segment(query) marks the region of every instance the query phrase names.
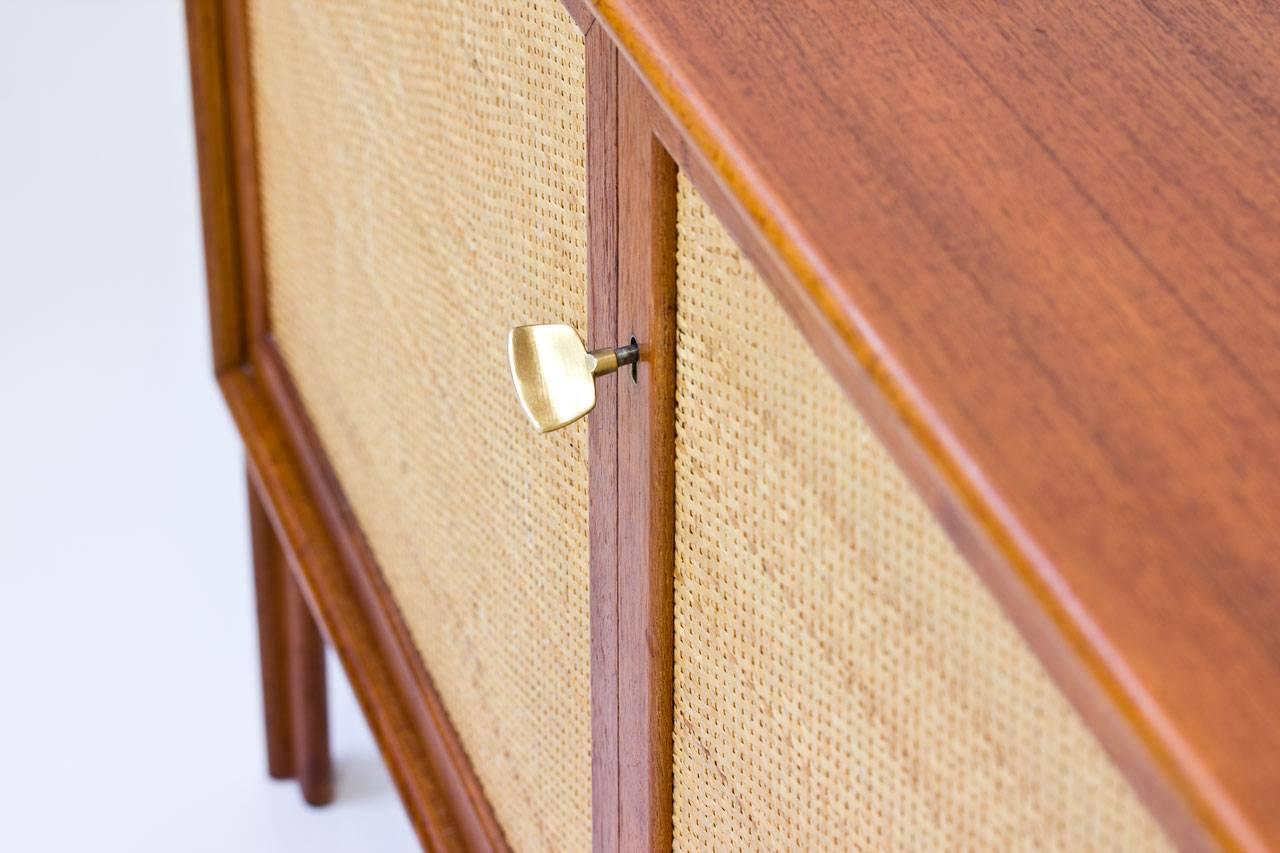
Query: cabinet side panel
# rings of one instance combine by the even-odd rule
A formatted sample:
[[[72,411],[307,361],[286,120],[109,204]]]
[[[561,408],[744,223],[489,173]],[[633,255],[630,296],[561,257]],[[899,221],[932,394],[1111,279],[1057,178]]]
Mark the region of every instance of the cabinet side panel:
[[[678,194],[675,490],[673,836],[676,849],[822,849],[835,843],[860,849],[1004,849],[1141,850],[1166,846],[1157,826],[864,422],[687,179],[680,177]]]
[[[251,0],[249,7],[268,295],[272,332],[322,443],[507,839],[517,849],[587,849],[590,845],[590,766],[586,423],[543,437],[535,436],[516,405],[505,363],[504,336],[512,324],[563,321],[586,333],[585,53],[581,32],[558,0],[471,2],[392,0],[306,4],[284,0]]]

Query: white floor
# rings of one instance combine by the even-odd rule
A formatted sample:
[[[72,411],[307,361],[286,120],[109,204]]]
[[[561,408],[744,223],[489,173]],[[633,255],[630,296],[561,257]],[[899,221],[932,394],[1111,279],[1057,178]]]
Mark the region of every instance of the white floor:
[[[0,0],[0,851],[407,850],[417,845],[337,662],[330,660],[331,712],[338,787],[335,805],[319,810],[303,806],[294,783],[266,779],[241,462],[233,430],[211,380],[181,0],[83,0],[79,2]]]

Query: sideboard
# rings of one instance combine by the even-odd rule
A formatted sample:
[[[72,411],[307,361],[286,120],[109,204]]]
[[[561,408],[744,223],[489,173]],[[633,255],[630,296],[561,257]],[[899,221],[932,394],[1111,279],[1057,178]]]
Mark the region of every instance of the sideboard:
[[[325,707],[325,645],[337,651],[423,845],[432,849],[1265,849],[1280,847],[1280,29],[1267,4],[838,2],[623,0],[187,0],[214,367],[246,452],[269,770],[321,805],[334,796]]]

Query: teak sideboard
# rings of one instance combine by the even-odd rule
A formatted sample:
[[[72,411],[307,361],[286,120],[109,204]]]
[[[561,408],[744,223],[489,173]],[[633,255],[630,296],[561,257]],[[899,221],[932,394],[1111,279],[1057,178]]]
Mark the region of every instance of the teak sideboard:
[[[1280,837],[1280,12],[1264,3],[1023,2],[563,0],[187,0],[214,364],[246,451],[269,769],[318,805],[333,797],[325,705],[325,644],[341,659],[423,846],[434,849],[1274,849]]]

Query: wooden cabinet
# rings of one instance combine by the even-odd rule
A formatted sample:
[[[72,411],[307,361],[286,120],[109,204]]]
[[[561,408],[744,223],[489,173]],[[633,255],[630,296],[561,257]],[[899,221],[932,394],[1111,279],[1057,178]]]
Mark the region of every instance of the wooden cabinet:
[[[434,849],[1134,849],[1267,846],[1280,840],[1274,627],[1280,623],[1279,493],[1274,291],[1280,266],[1276,98],[1238,82],[1280,70],[1280,56],[1239,34],[1259,25],[1223,7],[1199,17],[1120,4],[1111,30],[1083,11],[1037,5],[979,15],[886,2],[872,11],[835,3],[530,2],[187,0],[216,370],[249,462],[270,767],[318,803],[330,797],[321,642],[338,650],[423,844]],[[537,436],[517,406],[502,345],[508,328],[527,323],[569,323],[593,348],[638,343],[638,364],[597,380],[595,411],[563,430]],[[1142,95],[1150,68],[1118,48],[1122,31],[1179,63],[1169,93]],[[1142,184],[1149,169],[1177,167],[1196,181]],[[1068,99],[1065,79],[1095,72],[1094,88]],[[1213,257],[1187,263],[1182,246],[1198,239]],[[1222,127],[1213,146],[1191,121]]]

